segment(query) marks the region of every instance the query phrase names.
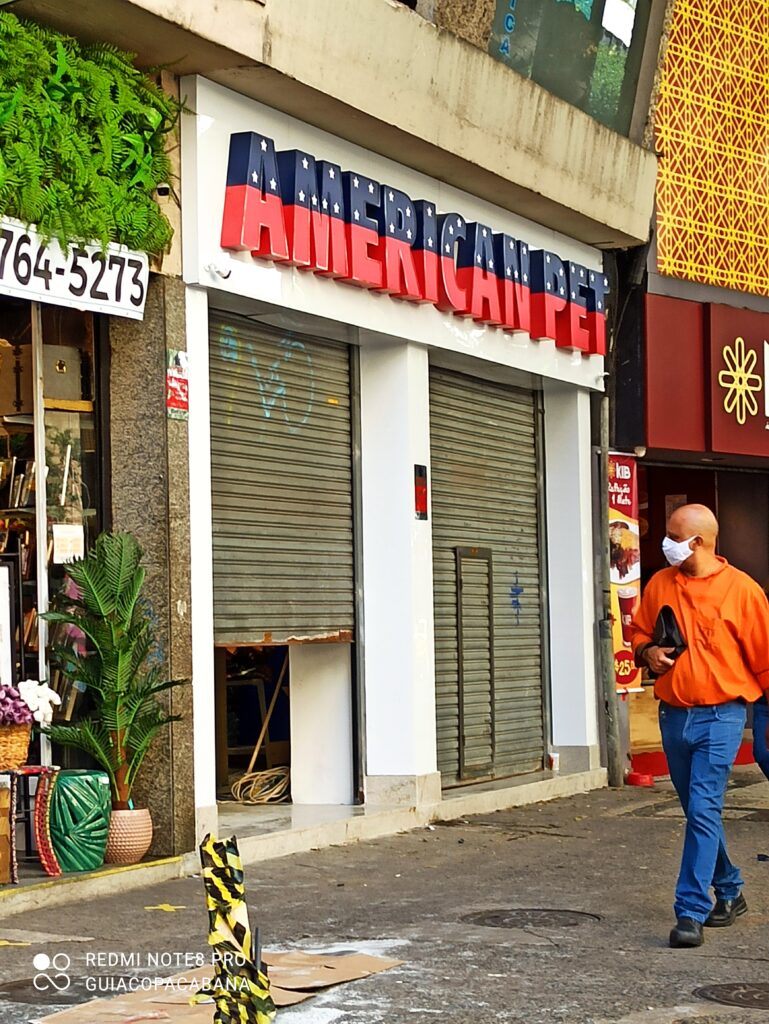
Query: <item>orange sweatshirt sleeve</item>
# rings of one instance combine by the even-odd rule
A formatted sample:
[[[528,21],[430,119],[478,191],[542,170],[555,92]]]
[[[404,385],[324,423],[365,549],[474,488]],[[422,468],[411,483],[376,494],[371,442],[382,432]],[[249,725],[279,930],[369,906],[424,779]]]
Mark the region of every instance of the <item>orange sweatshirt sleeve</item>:
[[[633,617],[630,629],[631,645],[635,657],[639,647],[652,641],[659,608],[658,588],[656,577],[653,577],[644,589],[641,600]]]
[[[758,585],[749,580],[745,586],[743,621],[747,624],[740,640],[746,662],[761,686],[765,691],[769,690],[769,601]]]

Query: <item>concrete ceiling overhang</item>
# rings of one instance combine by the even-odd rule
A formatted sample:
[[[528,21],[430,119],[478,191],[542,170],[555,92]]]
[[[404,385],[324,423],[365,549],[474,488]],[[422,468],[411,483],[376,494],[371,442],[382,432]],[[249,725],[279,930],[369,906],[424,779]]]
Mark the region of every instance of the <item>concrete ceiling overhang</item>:
[[[161,66],[177,75],[199,74],[250,97],[588,244],[604,247],[632,246],[646,241],[653,208],[656,162],[654,154],[619,136],[469,44],[437,28],[394,0],[66,0],[19,0],[10,8],[19,16],[45,23],[88,41],[106,41],[133,52],[143,67]]]

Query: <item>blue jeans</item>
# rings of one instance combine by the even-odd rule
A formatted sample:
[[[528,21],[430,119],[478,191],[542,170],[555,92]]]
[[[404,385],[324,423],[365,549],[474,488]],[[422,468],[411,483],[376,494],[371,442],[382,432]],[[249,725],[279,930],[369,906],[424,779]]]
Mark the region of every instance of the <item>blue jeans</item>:
[[[746,705],[734,700],[721,705],[683,708],[660,702],[659,717],[663,746],[672,779],[687,820],[681,866],[676,891],[674,910],[676,917],[688,917],[704,923],[712,909],[713,903],[709,891],[712,885],[717,899],[734,899],[739,895],[743,882],[739,869],[732,864],[727,854],[721,814],[729,774],[740,745],[746,721]]]
[[[769,750],[767,746],[766,734],[769,723],[769,705],[765,696],[753,704],[753,757],[765,775],[769,780]]]

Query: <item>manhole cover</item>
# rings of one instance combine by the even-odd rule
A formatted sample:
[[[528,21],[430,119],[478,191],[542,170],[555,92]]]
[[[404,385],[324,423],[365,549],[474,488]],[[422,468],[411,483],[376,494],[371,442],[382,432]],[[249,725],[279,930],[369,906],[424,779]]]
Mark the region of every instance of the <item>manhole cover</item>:
[[[703,999],[730,1006],[758,1009],[769,1009],[769,983],[732,983],[705,986],[695,990],[694,995]]]
[[[518,929],[533,926],[544,928],[574,927],[586,923],[600,921],[600,916],[592,914],[567,910],[528,908],[509,908],[466,914],[461,920],[465,923],[488,927]]]
[[[35,987],[32,978],[0,984],[0,1001],[14,1003],[51,1006],[67,1006],[78,1005],[94,997],[87,992],[84,984],[74,981],[66,988],[60,989],[47,985]]]

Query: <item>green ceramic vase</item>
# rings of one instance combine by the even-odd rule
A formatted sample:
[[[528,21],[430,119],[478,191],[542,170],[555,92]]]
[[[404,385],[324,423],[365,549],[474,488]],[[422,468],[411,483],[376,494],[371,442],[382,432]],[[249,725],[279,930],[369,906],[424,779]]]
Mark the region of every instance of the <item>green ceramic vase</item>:
[[[108,777],[105,772],[86,770],[62,770],[56,776],[49,798],[49,818],[51,842],[62,872],[71,872],[94,870],[103,864],[108,834],[111,809],[111,795]]]

